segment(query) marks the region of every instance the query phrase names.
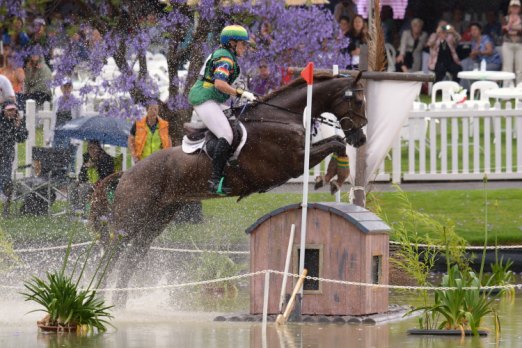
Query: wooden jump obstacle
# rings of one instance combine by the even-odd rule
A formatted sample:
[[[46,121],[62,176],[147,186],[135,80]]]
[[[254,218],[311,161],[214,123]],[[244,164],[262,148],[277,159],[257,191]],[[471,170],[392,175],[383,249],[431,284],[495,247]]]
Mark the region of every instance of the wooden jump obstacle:
[[[390,228],[379,217],[367,210],[358,206],[345,203],[322,202],[308,204],[305,267],[308,271],[308,276],[337,280],[379,284],[388,284],[388,248]],[[388,311],[388,289],[373,287],[351,286],[319,281],[305,280],[304,285],[302,305],[302,314],[333,315],[361,315]],[[283,270],[285,266],[287,248],[290,237],[291,225],[295,224],[297,231],[301,228],[302,209],[300,204],[293,204],[275,210],[265,215],[245,231],[250,237],[251,264],[250,271],[255,272],[268,269]],[[258,314],[263,312],[263,304],[265,275],[258,275],[251,278],[250,295],[250,314]],[[279,314],[279,301],[283,277],[271,273],[268,301],[268,314]],[[300,235],[296,234],[293,242],[290,273],[299,274]],[[286,287],[286,293],[291,295],[298,278],[290,278]]]

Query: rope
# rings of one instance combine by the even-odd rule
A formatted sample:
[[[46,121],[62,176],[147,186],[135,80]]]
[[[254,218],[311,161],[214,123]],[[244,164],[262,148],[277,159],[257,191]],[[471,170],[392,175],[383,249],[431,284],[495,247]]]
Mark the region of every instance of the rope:
[[[211,280],[178,284],[150,287],[128,288],[119,288],[99,289],[95,292],[109,292],[132,291],[140,291],[164,289],[169,289],[208,284],[214,284],[218,282],[234,280],[269,273],[290,276],[296,278],[300,278],[299,274],[288,273],[272,270],[264,270],[256,272]],[[413,286],[405,286],[381,284],[365,283],[346,281],[328,279],[306,276],[305,279],[345,285],[393,289],[416,290],[440,290],[444,291],[461,290],[476,290],[476,287],[464,287],[460,288],[454,287]],[[512,284],[514,285],[492,286],[479,287],[479,289],[485,290],[498,289],[511,289],[514,287],[522,288],[522,284]],[[26,289],[25,287],[5,286],[0,284],[0,289],[9,289],[22,290]]]
[[[522,245],[506,245],[504,246],[487,246],[486,248],[487,250],[502,249],[522,249]],[[472,250],[484,250],[484,246],[457,246],[457,248],[467,249]],[[442,249],[446,248],[446,246],[440,245],[415,244],[418,246],[421,247],[427,247],[431,248]],[[404,243],[393,241],[389,241],[390,244],[397,245],[401,245]],[[416,245],[413,243],[409,243],[410,246],[414,246]]]
[[[38,249],[17,249],[13,251],[17,253],[26,252],[37,252],[50,250],[65,249],[69,246],[67,245],[62,246],[50,247]],[[90,242],[84,242],[86,243],[71,244],[71,247],[77,247],[82,246],[89,245],[92,243]]]
[[[248,251],[221,251],[207,250],[187,249],[178,249],[168,248],[154,247],[150,247],[152,248],[150,249],[167,251],[180,252],[200,253],[205,252],[212,252],[220,254],[250,254],[250,252]]]

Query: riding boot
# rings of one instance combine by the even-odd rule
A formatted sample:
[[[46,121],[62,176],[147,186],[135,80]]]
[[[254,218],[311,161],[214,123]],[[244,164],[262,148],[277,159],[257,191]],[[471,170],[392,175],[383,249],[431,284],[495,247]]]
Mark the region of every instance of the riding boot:
[[[232,189],[224,186],[225,180],[223,173],[228,159],[230,154],[230,145],[225,138],[220,138],[217,143],[214,153],[212,164],[212,172],[210,180],[208,182],[208,191],[212,193],[216,193],[220,195],[224,196],[232,191]]]

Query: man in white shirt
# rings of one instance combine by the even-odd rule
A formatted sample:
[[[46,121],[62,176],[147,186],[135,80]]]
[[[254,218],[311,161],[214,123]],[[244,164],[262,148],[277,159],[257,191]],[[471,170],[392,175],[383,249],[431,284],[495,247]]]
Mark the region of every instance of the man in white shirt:
[[[1,74],[0,75],[0,103],[7,99],[11,99],[14,101],[16,101],[14,90],[10,81],[7,77]]]

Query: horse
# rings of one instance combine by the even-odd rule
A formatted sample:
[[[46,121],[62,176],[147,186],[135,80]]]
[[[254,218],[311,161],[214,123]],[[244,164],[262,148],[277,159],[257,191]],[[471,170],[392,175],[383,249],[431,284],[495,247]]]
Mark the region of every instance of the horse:
[[[211,160],[207,155],[187,154],[179,146],[156,152],[125,171],[111,175],[103,181],[92,195],[89,219],[94,231],[100,231],[100,241],[105,250],[113,235],[109,230],[121,230],[125,233],[107,268],[106,276],[112,271],[119,258],[126,252],[117,282],[117,288],[126,288],[131,277],[139,262],[145,257],[153,242],[165,229],[177,211],[185,204],[220,197],[207,191],[207,182],[211,172]],[[237,158],[238,166],[234,168],[228,166],[225,172],[228,184],[232,191],[228,196],[239,196],[238,201],[254,193],[262,193],[302,175],[304,169],[305,147],[305,129],[303,125],[303,112],[307,99],[306,80],[298,78],[289,84],[246,106],[239,118],[247,131],[247,140]],[[333,136],[312,144],[310,150],[310,168],[315,166],[333,152],[346,157],[346,143],[358,147],[367,142],[362,128],[368,123],[364,113],[366,108],[360,72],[356,77],[317,73],[314,77],[311,117],[313,125],[326,112],[335,114],[346,137]],[[127,292],[115,292],[112,300],[117,307],[124,307],[127,299]],[[111,207],[108,200],[107,189],[117,178],[119,180]],[[107,226],[103,216],[112,218]]]

